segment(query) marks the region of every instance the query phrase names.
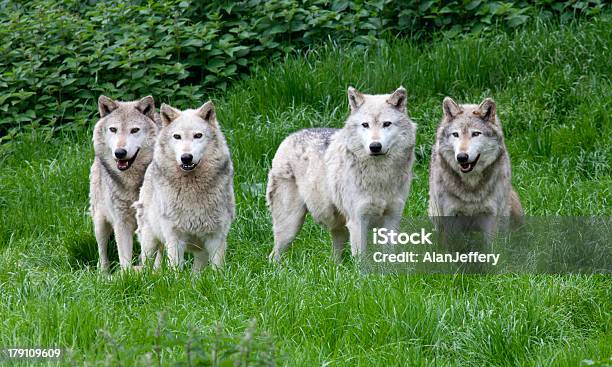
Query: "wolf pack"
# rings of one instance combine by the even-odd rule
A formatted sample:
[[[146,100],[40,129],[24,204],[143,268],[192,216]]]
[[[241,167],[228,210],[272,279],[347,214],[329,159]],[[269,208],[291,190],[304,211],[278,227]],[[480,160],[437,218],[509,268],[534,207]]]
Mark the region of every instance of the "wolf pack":
[[[153,97],[148,96],[136,101],[122,102],[101,95],[98,101],[99,119],[93,130],[94,159],[90,175],[90,209],[99,255],[99,268],[109,270],[108,242],[114,233],[121,269],[133,268],[133,243],[135,233],[141,246],[139,267],[150,265],[157,269],[166,260],[171,267],[183,267],[186,251],[193,255],[193,271],[197,272],[209,263],[216,268],[223,267],[227,244],[227,238],[235,213],[232,158],[212,101],[208,101],[198,108],[183,110],[162,103],[158,113]],[[351,254],[356,257],[365,253],[371,228],[399,228],[413,176],[417,126],[410,118],[407,109],[407,92],[402,86],[390,94],[369,95],[348,87],[350,113],[341,129],[312,128],[294,132],[281,143],[273,159],[268,176],[266,199],[272,218],[274,246],[268,258],[277,262],[301,229],[307,213],[317,222],[327,227],[331,234],[333,258],[339,262],[342,258],[346,243],[350,244]],[[477,104],[459,104],[447,96],[442,103],[443,114],[432,149],[429,183],[429,215],[432,219],[442,217],[477,217],[477,228],[484,233],[491,234],[498,230],[501,218],[521,218],[523,211],[518,197],[511,185],[511,165],[495,103],[490,97]]]

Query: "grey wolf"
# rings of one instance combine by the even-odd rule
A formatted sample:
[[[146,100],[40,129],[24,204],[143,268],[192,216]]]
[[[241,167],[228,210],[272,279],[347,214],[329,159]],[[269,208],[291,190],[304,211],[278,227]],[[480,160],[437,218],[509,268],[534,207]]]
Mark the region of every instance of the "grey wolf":
[[[118,248],[120,267],[125,268],[130,267],[132,262],[133,237],[136,226],[135,211],[131,206],[137,200],[145,172],[153,157],[153,149],[156,135],[158,131],[154,101],[150,95],[138,101],[128,102],[115,101],[103,95],[97,100],[100,117],[94,128],[93,141],[95,156],[90,175],[90,212],[92,217],[99,254],[99,267],[106,271],[109,266],[107,246],[110,235],[114,233]]]
[[[479,105],[469,104],[460,105],[447,96],[443,102],[443,117],[438,127],[436,141],[432,150],[429,186],[429,217],[478,217],[475,227],[491,235],[496,232],[501,216],[516,220],[523,216],[523,211],[518,196],[511,186],[511,169],[510,158],[505,145],[501,122],[496,113],[496,103],[490,98],[483,100]]]
[[[327,226],[332,236],[334,260],[340,260],[346,241],[350,240],[352,256],[365,252],[369,230],[374,227],[398,228],[410,187],[414,157],[416,126],[406,114],[406,91],[402,86],[392,94],[366,95],[349,86],[348,93],[350,113],[342,129],[317,128],[301,130],[287,137],[278,148],[269,171],[266,198],[272,216],[274,237],[274,247],[269,257],[275,261],[280,260],[281,255],[299,232],[308,211],[317,222]]]
[[[162,103],[160,111],[162,126],[156,143],[153,161],[147,170],[138,202],[134,204],[137,211],[138,235],[142,250],[142,264],[156,256],[155,267],[159,266],[162,258],[162,252],[165,251],[171,265],[175,267],[181,267],[184,260],[184,251],[191,251],[194,256],[193,270],[198,271],[210,261],[216,268],[223,265],[226,248],[226,238],[235,214],[235,208],[233,188],[233,167],[229,150],[217,119],[213,103],[209,101],[197,109],[179,110]]]

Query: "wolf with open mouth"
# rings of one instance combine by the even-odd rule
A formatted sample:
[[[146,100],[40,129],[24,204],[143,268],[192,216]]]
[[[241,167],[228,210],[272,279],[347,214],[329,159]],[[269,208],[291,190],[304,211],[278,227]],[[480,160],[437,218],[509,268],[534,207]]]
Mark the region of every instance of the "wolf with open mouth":
[[[443,102],[443,118],[438,127],[436,141],[433,147],[430,168],[429,213],[430,217],[445,217],[468,216],[482,218],[480,229],[490,234],[495,232],[499,222],[496,218],[504,217],[519,218],[524,214],[518,196],[511,186],[511,167],[509,155],[505,145],[501,122],[496,113],[496,103],[490,98],[483,100],[479,105],[467,104],[460,105],[447,96]]]
[[[99,264],[102,270],[108,269],[107,244],[112,232],[114,233],[118,249],[120,264],[123,269],[131,266],[132,260],[133,238],[136,227],[135,211],[131,204],[137,200],[146,169],[152,160],[155,140],[158,131],[159,117],[156,113],[154,101],[150,95],[138,101],[128,102],[116,101],[101,95],[98,102],[100,117],[94,128],[93,141],[95,156],[90,175],[90,207],[99,253]]]

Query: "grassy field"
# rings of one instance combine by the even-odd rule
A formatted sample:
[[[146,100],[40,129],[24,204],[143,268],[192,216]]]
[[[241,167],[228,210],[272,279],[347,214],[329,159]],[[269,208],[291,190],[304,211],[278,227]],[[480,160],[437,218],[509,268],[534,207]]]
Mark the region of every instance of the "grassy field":
[[[612,127],[611,42],[612,22],[608,15],[592,22],[569,26],[537,25],[523,32],[457,40],[440,39],[429,45],[415,46],[401,41],[364,53],[328,46],[257,71],[250,80],[234,85],[226,95],[212,96],[234,157],[237,218],[230,233],[226,268],[221,273],[207,269],[195,278],[189,271],[98,274],[96,246],[88,213],[88,173],[92,160],[91,131],[93,124],[54,133],[33,132],[0,148],[0,346],[59,346],[71,350],[63,363],[98,365],[188,365],[199,359],[216,366],[232,360],[244,364],[380,366],[396,365],[503,366],[529,365],[554,366],[612,363],[612,284],[610,276],[542,275],[471,276],[398,276],[362,275],[350,259],[337,267],[331,260],[331,242],[326,232],[309,219],[281,266],[269,264],[266,257],[272,246],[271,226],[264,199],[265,177],[276,148],[284,136],[306,126],[340,127],[348,112],[345,92],[348,84],[370,93],[390,92],[401,84],[409,91],[409,113],[419,126],[415,177],[405,216],[426,215],[429,155],[445,94],[463,102],[477,102],[489,95],[496,100],[513,164],[513,182],[528,215],[612,215]],[[202,104],[183,105],[168,95],[154,98],[184,108]]]

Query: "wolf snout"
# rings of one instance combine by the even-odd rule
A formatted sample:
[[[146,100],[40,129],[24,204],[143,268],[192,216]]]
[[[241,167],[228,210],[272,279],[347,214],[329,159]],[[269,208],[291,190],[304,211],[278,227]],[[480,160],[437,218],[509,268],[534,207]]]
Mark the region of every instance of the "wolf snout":
[[[369,145],[369,150],[370,148],[371,153],[380,153],[382,150],[382,144],[379,142],[374,142]]]
[[[182,170],[186,171],[190,171],[194,169],[196,166],[198,162],[194,162],[194,158],[192,154],[190,153],[183,153],[180,158],[181,162],[180,166]]]
[[[188,153],[185,153],[181,155],[181,161],[182,163],[187,165],[192,163],[193,161],[193,155]]]
[[[114,154],[117,159],[124,159],[127,155],[127,150],[122,148],[119,148],[114,151]]]
[[[460,153],[456,155],[456,158],[459,163],[467,163],[469,159],[469,155],[466,153]]]

